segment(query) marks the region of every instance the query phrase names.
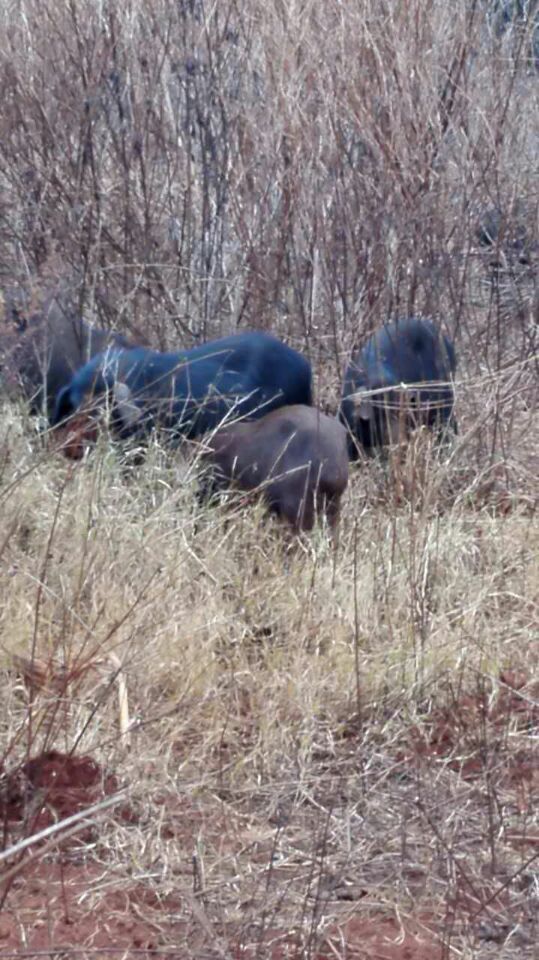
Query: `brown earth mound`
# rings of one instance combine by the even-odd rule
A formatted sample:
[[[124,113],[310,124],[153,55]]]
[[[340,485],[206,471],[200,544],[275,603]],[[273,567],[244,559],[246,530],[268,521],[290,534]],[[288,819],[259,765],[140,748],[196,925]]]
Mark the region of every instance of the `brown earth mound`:
[[[21,766],[5,774],[0,781],[1,786],[0,801],[0,816],[7,821],[23,820],[30,803],[34,809],[40,801],[41,811],[38,824],[43,827],[59,818],[68,817],[115,793],[119,788],[117,779],[114,775],[105,773],[98,763],[88,756],[74,756],[55,751],[48,751],[28,760]]]

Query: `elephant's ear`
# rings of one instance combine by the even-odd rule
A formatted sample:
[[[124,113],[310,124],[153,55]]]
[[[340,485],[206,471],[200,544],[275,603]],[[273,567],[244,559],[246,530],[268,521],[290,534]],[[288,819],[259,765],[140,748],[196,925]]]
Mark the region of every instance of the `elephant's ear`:
[[[132,398],[132,394],[130,388],[124,382],[116,381],[113,387],[113,393],[115,409],[120,418],[125,426],[129,428],[134,426],[138,422],[142,416],[142,411]]]

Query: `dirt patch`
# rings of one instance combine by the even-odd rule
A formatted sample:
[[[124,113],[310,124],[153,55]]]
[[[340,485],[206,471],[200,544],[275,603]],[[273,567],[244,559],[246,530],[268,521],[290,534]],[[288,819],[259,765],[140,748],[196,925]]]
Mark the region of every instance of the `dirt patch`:
[[[189,930],[186,920],[175,920],[181,907],[176,898],[149,899],[143,886],[118,877],[104,875],[103,868],[97,865],[42,862],[27,868],[14,882],[0,914],[0,955],[15,950],[33,951],[72,948],[153,950],[181,942],[189,942],[196,932]],[[184,957],[185,953],[172,951],[166,955],[175,958]]]
[[[344,956],[349,960],[436,960],[441,957],[441,946],[428,926],[414,920],[398,921],[390,917],[378,916],[354,917],[332,925],[312,953],[306,953],[299,937],[286,930],[266,929],[261,938],[223,931],[221,936],[208,922],[204,928],[189,902],[185,902],[180,894],[160,894],[144,884],[131,881],[112,871],[104,872],[101,865],[69,862],[43,862],[30,866],[16,879],[0,912],[0,956],[11,951],[50,951],[96,949],[159,952],[174,960],[203,956],[208,959],[222,955],[215,943],[218,939],[228,956],[269,960],[296,960],[308,954],[315,960],[335,960],[335,956]]]
[[[115,775],[107,772],[89,756],[74,756],[55,751],[48,751],[28,760],[21,766],[0,775],[0,816],[5,823],[24,821],[29,834],[80,811],[117,792],[120,786]],[[131,822],[135,815],[133,810],[126,804],[120,804],[114,814]]]
[[[136,952],[158,952],[172,958],[217,957],[211,923],[204,924],[204,908],[198,908],[187,881],[186,896],[160,889],[159,880],[133,879],[137,871],[131,862],[109,863],[106,850],[101,850],[101,863],[95,860],[95,842],[99,835],[99,823],[64,841],[60,840],[50,852],[43,850],[40,860],[21,863],[17,873],[0,886],[0,957],[12,951],[33,951],[104,950],[125,951],[126,957]],[[89,756],[70,756],[54,750],[30,760],[3,778],[2,812],[5,822],[29,835],[61,817],[69,816],[116,792],[118,788],[117,776],[107,772]],[[191,807],[166,796],[168,837],[176,839],[189,833],[186,822],[193,817]],[[107,813],[132,821],[132,808],[121,804]],[[205,823],[201,817],[192,822],[191,847],[195,835]],[[157,808],[164,806],[161,796]]]
[[[487,691],[471,695],[462,695],[448,706],[433,711],[422,726],[416,725],[410,728],[398,752],[398,759],[404,763],[442,760],[465,780],[473,780],[485,775],[490,765],[496,768],[497,786],[514,787],[525,798],[522,802],[528,807],[532,795],[539,786],[539,772],[531,739],[539,727],[539,683],[528,681],[525,675],[518,672],[507,671],[500,674],[500,688],[493,697]],[[508,749],[508,732],[517,737]]]

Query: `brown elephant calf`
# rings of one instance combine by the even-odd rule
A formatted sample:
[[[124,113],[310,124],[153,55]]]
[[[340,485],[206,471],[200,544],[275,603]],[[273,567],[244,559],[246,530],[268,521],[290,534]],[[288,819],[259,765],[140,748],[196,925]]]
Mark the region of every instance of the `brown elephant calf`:
[[[213,490],[231,486],[239,490],[261,492],[271,511],[288,521],[296,530],[308,531],[312,529],[317,515],[325,515],[330,526],[334,528],[338,522],[341,498],[348,484],[348,459],[346,430],[338,421],[311,407],[300,405],[293,405],[274,410],[258,421],[241,422],[219,429],[210,440],[211,449],[206,455],[213,468]]]

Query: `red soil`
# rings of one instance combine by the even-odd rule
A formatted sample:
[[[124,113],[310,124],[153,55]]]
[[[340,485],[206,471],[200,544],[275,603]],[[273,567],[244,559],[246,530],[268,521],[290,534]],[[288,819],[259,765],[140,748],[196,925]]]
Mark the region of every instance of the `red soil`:
[[[21,766],[7,773],[0,779],[0,817],[7,826],[10,822],[23,821],[30,813],[31,821],[26,823],[26,832],[29,834],[80,811],[117,792],[119,788],[117,778],[112,774],[106,774],[97,763],[88,756],[72,756],[55,751],[48,751],[28,760]],[[116,815],[129,820],[134,816],[128,805],[118,806]]]
[[[186,924],[172,921],[171,917],[177,910],[177,903],[163,901],[157,909],[144,901],[148,893],[142,885],[125,882],[119,877],[116,884],[111,884],[110,873],[103,881],[103,868],[95,864],[45,862],[29,865],[15,880],[0,914],[0,955],[17,950],[32,951],[73,948],[101,948],[150,951],[179,942],[186,942]],[[168,957],[183,958],[187,955],[182,950],[167,953]]]
[[[358,911],[339,920],[328,918],[328,925],[307,948],[290,929],[265,930],[261,939],[241,923],[215,925],[181,878],[181,892],[160,894],[158,885],[133,878],[128,864],[100,864],[85,859],[89,852],[81,843],[88,840],[88,832],[62,844],[60,838],[53,851],[45,851],[40,862],[22,862],[20,871],[0,891],[0,956],[14,951],[112,948],[149,955],[154,951],[178,960],[210,960],[225,956],[239,960],[298,960],[307,955],[313,960],[438,960],[447,955],[436,932],[441,926],[425,916],[400,919],[393,914],[369,912],[358,904]],[[421,726],[413,726],[401,743],[399,758],[403,764],[444,763],[468,781],[483,776],[491,759],[499,786],[515,791],[519,808],[529,810],[539,779],[530,741],[539,721],[535,687],[517,672],[504,672],[496,696],[481,694],[461,696],[444,708],[433,711]],[[118,778],[102,769],[92,758],[50,751],[34,758],[0,778],[0,814],[8,834],[18,832],[23,821],[26,836],[56,820],[77,812],[118,791]],[[226,856],[249,841],[249,818],[237,817],[229,807],[207,811],[192,801],[165,791],[152,797],[162,837],[189,851],[202,831]],[[486,890],[459,895],[458,912],[474,916],[483,901],[490,903],[490,913],[505,915],[509,906],[496,878]],[[505,837],[527,856],[538,848],[539,836],[532,830]],[[107,811],[107,815],[137,823],[137,817],[130,807],[121,804]],[[268,862],[264,830],[259,844],[255,830],[251,858]],[[99,827],[88,828],[94,841]],[[518,737],[508,739],[508,729]]]
[[[180,895],[158,896],[141,883],[125,881],[118,875],[117,883],[96,864],[65,862],[42,862],[30,866],[16,879],[0,912],[0,955],[19,950],[29,951],[50,950],[67,952],[70,948],[107,949],[143,952],[146,956],[155,951],[175,960],[202,957],[208,960],[222,956],[211,936],[190,913],[189,904],[182,903]],[[314,960],[334,960],[337,955],[351,960],[440,960],[442,948],[431,931],[418,922],[406,919],[401,925],[394,918],[374,915],[351,918],[330,928],[320,942],[317,951],[310,954]],[[261,942],[246,943],[242,936],[238,944],[233,932],[220,938],[226,956],[239,960],[257,957],[261,960],[299,960],[305,955],[296,938],[283,931],[267,930]]]
[[[496,786],[516,789],[518,807],[523,810],[530,808],[533,796],[539,788],[539,771],[531,733],[539,728],[538,682],[530,683],[524,674],[514,671],[507,671],[500,674],[501,687],[495,697],[491,698],[487,694],[463,695],[447,707],[434,711],[423,726],[414,726],[408,732],[405,743],[399,750],[398,757],[402,762],[420,762],[442,760],[466,780],[473,780],[485,775],[489,764],[496,773]],[[521,734],[518,748],[507,750],[507,730]],[[530,744],[525,743],[528,732],[530,736]]]

